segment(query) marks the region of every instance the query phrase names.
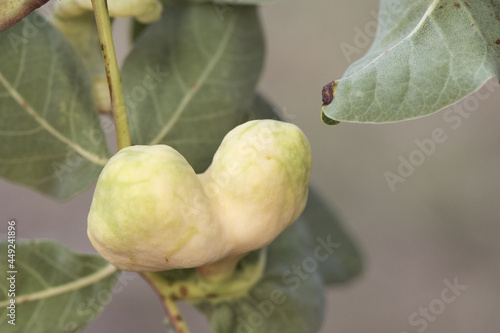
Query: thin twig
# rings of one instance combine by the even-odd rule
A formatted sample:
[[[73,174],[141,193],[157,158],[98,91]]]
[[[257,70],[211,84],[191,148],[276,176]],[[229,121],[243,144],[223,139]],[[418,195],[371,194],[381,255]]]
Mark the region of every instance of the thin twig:
[[[99,34],[107,78],[110,92],[112,108],[116,129],[117,145],[119,150],[132,145],[131,140],[129,126],[127,117],[120,76],[113,40],[108,10],[106,0],[92,0],[93,7]]]
[[[168,297],[164,297],[166,298],[162,298],[163,303],[165,308],[165,310],[176,333],[189,333],[189,330],[184,320],[176,303],[176,301]]]
[[[169,321],[174,329],[175,333],[190,333],[189,329],[181,314],[179,309],[176,303],[176,300],[169,295],[164,295],[147,275],[143,273],[139,273],[142,278],[153,288],[160,298],[164,307],[166,314],[169,319]]]

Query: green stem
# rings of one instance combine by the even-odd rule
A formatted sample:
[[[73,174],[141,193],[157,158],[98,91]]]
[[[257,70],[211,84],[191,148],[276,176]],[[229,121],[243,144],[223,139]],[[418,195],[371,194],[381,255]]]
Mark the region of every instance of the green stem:
[[[92,0],[93,7],[101,44],[106,72],[110,93],[113,113],[116,129],[116,133],[118,150],[132,145],[131,140],[129,126],[127,117],[120,76],[113,40],[111,27],[106,0]]]
[[[168,297],[163,299],[164,306],[168,317],[176,333],[189,333],[189,329],[186,324],[184,320],[176,303],[176,301]]]
[[[157,284],[148,277],[150,273],[144,272],[146,273],[139,273],[144,280],[153,288],[160,297],[169,321],[173,327],[176,333],[190,333],[189,329],[181,314],[179,309],[176,303],[176,298],[171,295],[162,293],[158,288]]]

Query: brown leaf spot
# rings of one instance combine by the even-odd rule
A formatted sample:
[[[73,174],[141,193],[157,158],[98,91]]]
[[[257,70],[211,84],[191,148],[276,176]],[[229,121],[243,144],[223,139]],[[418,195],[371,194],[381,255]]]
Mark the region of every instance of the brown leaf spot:
[[[461,8],[461,5],[457,2],[458,3],[454,3],[454,6],[457,8]]]
[[[500,45],[500,38],[496,40],[495,43],[495,44]]]
[[[218,297],[218,294],[214,293],[210,293],[205,296],[207,297],[205,298],[210,299]]]
[[[332,81],[323,87],[322,92],[322,96],[323,106],[330,105],[334,98],[334,88],[336,87],[337,83],[336,81]]]
[[[466,7],[471,8],[471,6],[469,2],[470,1],[465,1],[465,3]]]

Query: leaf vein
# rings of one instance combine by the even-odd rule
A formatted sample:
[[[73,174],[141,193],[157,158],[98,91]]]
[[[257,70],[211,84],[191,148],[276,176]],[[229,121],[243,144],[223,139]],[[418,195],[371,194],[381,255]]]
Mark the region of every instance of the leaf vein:
[[[48,107],[52,98],[53,84],[54,80],[55,68],[55,56],[52,60],[49,68],[49,72],[47,84],[47,90],[44,105],[41,114],[45,119],[48,111]]]
[[[226,48],[233,33],[236,23],[236,17],[233,16],[229,25],[212,57],[198,78],[198,79],[181,101],[170,119],[153,140],[148,144],[152,145],[160,143],[173,127],[185,110],[188,105],[212,72],[219,60],[221,59],[223,52]]]
[[[37,113],[35,109],[33,109],[19,93],[15,88],[10,85],[10,84],[0,71],[0,81],[4,86],[10,94],[10,95],[26,112],[48,132],[57,139],[62,142],[69,146],[69,147],[94,164],[104,166],[107,162],[109,158],[102,157],[95,154],[85,149],[76,143],[70,140],[57,130]]]
[[[427,19],[432,13],[435,8],[441,0],[433,0],[433,1],[426,11],[422,18],[414,29],[406,36],[376,57],[367,64],[362,68],[355,72],[339,80],[340,81],[344,80],[358,73],[363,71],[368,68],[375,63],[381,58],[389,51],[393,50],[394,48],[398,46],[405,41],[409,39],[420,29]]]
[[[100,281],[108,277],[117,272],[117,268],[109,264],[98,271],[74,281],[64,284],[29,294],[23,295],[16,297],[16,304],[20,304],[30,302],[42,300],[60,295],[80,289],[82,289]],[[3,307],[9,304],[9,300],[0,301],[0,307]]]

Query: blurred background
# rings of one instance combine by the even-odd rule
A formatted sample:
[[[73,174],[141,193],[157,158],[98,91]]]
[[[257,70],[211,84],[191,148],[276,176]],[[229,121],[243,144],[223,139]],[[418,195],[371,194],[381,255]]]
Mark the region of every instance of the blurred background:
[[[364,254],[366,265],[364,275],[349,284],[328,289],[326,312],[322,333],[368,332],[375,333],[447,332],[460,333],[500,331],[500,318],[497,314],[500,303],[500,175],[500,111],[500,88],[497,81],[492,80],[475,95],[439,113],[417,120],[385,125],[341,124],[330,128],[320,121],[321,89],[324,84],[341,77],[348,65],[365,53],[373,36],[378,0],[341,1],[321,0],[311,1],[282,0],[262,7],[261,14],[268,45],[266,67],[259,87],[273,102],[286,119],[301,127],[311,142],[314,157],[313,184],[339,214]],[[24,238],[53,238],[80,252],[94,253],[93,249],[86,236],[86,218],[92,195],[93,188],[69,202],[60,203],[21,187],[0,180],[0,221],[17,218],[20,236]],[[128,274],[127,287],[115,296],[101,317],[83,331],[87,333],[114,332],[165,332],[162,309],[156,296],[138,276]],[[391,189],[383,175],[389,171],[397,175],[401,157],[407,159],[418,147],[414,141],[428,139],[435,128],[442,128],[447,138],[410,175]],[[454,301],[440,308],[441,291],[456,279],[460,285],[467,286]],[[203,317],[184,306],[193,333],[210,332]],[[426,318],[426,324],[410,325],[412,314],[430,307],[440,314]],[[464,110],[460,125],[446,121],[444,114],[448,110],[456,111],[458,106]],[[122,35],[117,37],[123,57],[127,49],[123,44],[126,22],[119,20],[116,30]],[[351,46],[349,55],[342,51],[341,46]]]

